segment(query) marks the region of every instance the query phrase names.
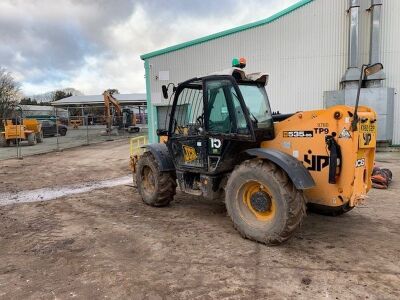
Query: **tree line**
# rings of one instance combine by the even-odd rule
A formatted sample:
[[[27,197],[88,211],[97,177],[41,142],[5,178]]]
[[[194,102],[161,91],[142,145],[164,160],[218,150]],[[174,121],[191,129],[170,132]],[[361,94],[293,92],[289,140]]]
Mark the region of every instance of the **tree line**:
[[[24,105],[39,105],[43,106],[47,105],[51,105],[51,102],[59,100],[72,96],[72,93],[70,92],[66,92],[61,90],[57,90],[57,91],[51,93],[50,97],[50,101],[39,101],[34,98],[29,97],[25,97],[20,100],[19,103],[19,104]]]
[[[8,72],[3,68],[0,67],[0,121],[0,125],[2,125],[2,121],[8,117],[12,112],[15,108],[18,103],[19,98],[20,94],[20,87],[19,83],[15,81],[10,72]]]

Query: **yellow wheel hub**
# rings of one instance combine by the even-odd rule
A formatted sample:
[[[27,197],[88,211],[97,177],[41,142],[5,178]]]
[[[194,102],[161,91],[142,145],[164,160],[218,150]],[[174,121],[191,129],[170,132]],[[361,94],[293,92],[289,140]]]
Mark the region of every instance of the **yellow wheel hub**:
[[[243,201],[247,207],[256,218],[260,221],[268,221],[273,219],[275,215],[276,211],[276,205],[274,200],[268,188],[267,188],[258,182],[252,181],[246,183],[243,187]]]

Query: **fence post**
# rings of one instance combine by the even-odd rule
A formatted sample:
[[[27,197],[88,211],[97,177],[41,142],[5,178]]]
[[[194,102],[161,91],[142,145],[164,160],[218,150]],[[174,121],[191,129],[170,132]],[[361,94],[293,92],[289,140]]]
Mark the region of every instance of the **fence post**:
[[[17,140],[16,138],[17,155],[17,159],[23,159],[22,154],[22,148],[20,146],[20,138],[18,138],[21,134],[21,125],[22,119],[20,115],[19,118],[16,114],[15,122],[16,120],[16,125],[15,130],[16,128],[16,132]]]
[[[87,134],[86,133],[87,142],[86,140],[88,146],[89,144],[89,126],[88,113],[85,117],[86,121],[86,132]]]
[[[59,131],[58,124],[57,109],[58,108],[54,107],[55,118],[56,126],[56,139],[57,147],[57,151],[60,151],[59,144]]]

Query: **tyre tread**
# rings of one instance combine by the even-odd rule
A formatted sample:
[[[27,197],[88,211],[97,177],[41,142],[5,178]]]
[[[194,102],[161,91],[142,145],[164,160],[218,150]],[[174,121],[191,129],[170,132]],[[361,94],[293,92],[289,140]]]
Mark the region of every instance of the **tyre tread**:
[[[141,194],[143,201],[147,204],[152,206],[157,207],[167,206],[173,199],[176,192],[176,186],[177,188],[176,180],[176,176],[174,172],[161,172],[155,159],[151,152],[145,152],[140,158],[138,162],[138,168],[136,176],[137,185],[141,183],[140,175],[142,164],[150,166],[151,164],[158,171],[154,176],[158,176],[158,186],[155,188],[157,195],[151,199],[145,199],[146,197]],[[140,191],[140,187],[138,185],[138,190]]]
[[[306,200],[301,190],[297,190],[287,174],[275,164],[271,162],[259,159],[248,160],[237,166],[236,166],[229,179],[228,178],[227,188],[229,188],[233,172],[241,172],[249,170],[254,170],[254,168],[262,168],[263,172],[271,173],[279,183],[279,188],[280,192],[285,199],[287,199],[289,209],[288,214],[288,218],[284,228],[280,233],[276,233],[261,241],[256,239],[245,232],[244,228],[237,224],[231,214],[228,213],[232,219],[235,229],[245,238],[269,245],[277,245],[289,239],[301,225],[305,215],[306,215]]]

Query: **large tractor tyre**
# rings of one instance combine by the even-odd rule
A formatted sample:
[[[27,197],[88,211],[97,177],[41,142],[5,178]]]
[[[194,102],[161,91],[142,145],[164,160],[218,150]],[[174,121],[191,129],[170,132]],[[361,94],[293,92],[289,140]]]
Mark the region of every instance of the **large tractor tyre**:
[[[36,137],[37,143],[42,143],[43,141],[43,131],[39,131],[41,132],[36,133]]]
[[[36,139],[36,134],[34,133],[30,133],[27,138],[28,144],[28,145],[32,146],[36,144],[37,140]]]
[[[149,152],[145,152],[138,160],[136,174],[136,182],[138,190],[144,202],[148,205],[158,207],[167,206],[172,201],[174,196],[176,193],[176,176],[174,172],[160,172],[159,167],[153,155]]]
[[[336,207],[332,207],[315,204],[311,203],[307,204],[308,209],[310,212],[322,215],[335,217],[338,216],[342,215],[352,210],[355,207],[350,207],[347,203],[342,206]]]
[[[228,213],[232,220],[235,228],[240,232],[243,237],[269,245],[277,245],[289,239],[301,224],[306,212],[305,198],[302,191],[296,189],[296,188],[283,170],[273,163],[261,160],[248,160],[237,167],[231,174],[227,183],[225,201]]]

